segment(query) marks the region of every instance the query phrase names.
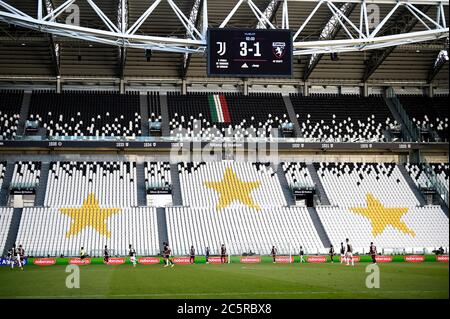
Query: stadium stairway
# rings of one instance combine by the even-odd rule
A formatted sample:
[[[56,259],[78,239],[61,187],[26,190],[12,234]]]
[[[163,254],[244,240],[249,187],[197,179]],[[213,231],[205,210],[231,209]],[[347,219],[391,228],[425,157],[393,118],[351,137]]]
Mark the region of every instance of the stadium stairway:
[[[283,96],[283,100],[289,116],[290,120],[294,125],[295,131],[295,136],[298,137],[302,137],[302,135],[299,123],[298,122],[294,108],[291,100],[289,96]]]
[[[385,93],[383,96],[385,102],[389,109],[395,121],[396,120],[402,127],[402,131],[403,139],[407,140],[411,140],[411,133],[408,129],[399,113],[397,111],[391,98],[386,97]]]
[[[2,207],[7,206],[8,202],[9,193],[10,185],[14,172],[14,167],[15,163],[13,162],[8,162],[2,186],[0,190],[0,207]]]
[[[316,209],[313,207],[308,207],[307,209],[310,215],[311,219],[318,234],[320,239],[321,239],[323,246],[326,248],[330,247],[331,243],[330,239],[326,233],[322,223],[320,219]]]
[[[147,204],[147,199],[145,177],[145,168],[144,163],[137,163],[136,166],[136,175],[137,195],[137,205],[140,206],[146,206]]]
[[[169,114],[168,103],[167,94],[160,94],[160,103],[162,122],[162,136],[168,136],[170,135],[169,118]]]
[[[448,207],[442,199],[440,202],[440,206],[441,208],[448,218],[450,217],[449,214],[449,209]]]
[[[14,208],[10,226],[5,244],[5,249],[4,247],[3,255],[6,255],[9,248],[10,249],[15,243],[16,245],[16,240],[18,232],[22,214],[22,208]],[[18,246],[22,243],[17,243]]]
[[[44,206],[45,194],[46,194],[47,184],[50,167],[50,163],[48,162],[42,162],[41,165],[41,172],[39,184],[37,190],[36,188],[35,201],[35,206]]]
[[[307,167],[313,182],[319,195],[320,199],[322,205],[330,205],[330,202],[325,191],[320,179],[315,168],[313,164],[307,164]]]
[[[149,118],[148,109],[148,105],[147,94],[140,94],[140,108],[141,122],[141,126],[142,136],[149,136],[149,124],[148,122]]]
[[[158,238],[160,245],[160,249],[162,252],[163,248],[163,242],[168,242],[168,236],[167,225],[165,208],[161,207],[157,208],[156,207],[157,217],[158,234]]]
[[[20,113],[20,116],[18,125],[17,134],[18,136],[25,135],[25,123],[28,117],[30,107],[31,93],[32,92],[24,92],[23,97]]]
[[[178,170],[178,165],[176,164],[171,164],[170,167],[171,178],[172,186],[172,194],[173,206],[182,206],[183,204],[180,180]]]
[[[283,169],[281,163],[280,165],[279,163],[275,169],[285,198],[288,205],[288,206],[292,206],[295,205],[295,199],[291,191],[288,183]]]
[[[425,206],[426,204],[425,198],[424,197],[414,182],[412,178],[408,173],[405,167],[404,166],[399,164],[398,167],[401,173],[405,179],[410,188],[413,192],[415,196],[419,202],[421,206]]]

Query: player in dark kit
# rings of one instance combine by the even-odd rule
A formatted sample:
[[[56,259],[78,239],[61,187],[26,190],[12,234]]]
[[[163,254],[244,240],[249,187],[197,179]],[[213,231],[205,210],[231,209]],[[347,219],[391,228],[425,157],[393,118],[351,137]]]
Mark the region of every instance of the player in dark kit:
[[[190,263],[193,264],[195,263],[195,250],[194,246],[191,246],[190,251]]]
[[[104,262],[107,263],[109,262],[109,252],[107,247],[105,244],[104,253]]]
[[[329,252],[331,261],[331,263],[334,263],[334,258],[333,260],[335,253],[335,251],[333,245],[331,245],[330,248]]]
[[[369,250],[369,254],[371,255],[372,261],[375,265],[376,263],[376,259],[377,249],[375,245],[371,242]]]
[[[221,263],[225,263],[227,262],[226,253],[226,249],[225,244],[222,244],[221,249]]]
[[[165,247],[164,253],[165,263],[166,263],[164,267],[168,267],[170,265],[172,267],[174,267],[174,264],[170,257],[171,257],[171,252],[172,252],[170,247],[167,242],[166,244],[165,242],[164,249]]]
[[[354,266],[353,251],[353,247],[349,241],[348,237],[346,240],[346,247],[347,245],[346,254],[346,260],[347,262],[346,264],[348,267],[351,261],[352,265],[353,266]]]
[[[273,259],[273,263],[277,263],[276,262],[277,248],[276,250],[275,246],[272,246],[271,253]]]
[[[206,261],[206,264],[210,264],[209,263],[210,250],[209,247],[206,247],[205,257]]]

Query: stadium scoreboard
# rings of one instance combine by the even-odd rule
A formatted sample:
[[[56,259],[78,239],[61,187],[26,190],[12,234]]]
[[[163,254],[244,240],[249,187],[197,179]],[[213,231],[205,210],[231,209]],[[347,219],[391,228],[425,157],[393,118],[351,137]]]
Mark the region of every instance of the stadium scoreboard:
[[[208,61],[208,76],[259,77],[292,77],[293,45],[291,30],[241,29],[208,29],[208,47],[207,51]]]

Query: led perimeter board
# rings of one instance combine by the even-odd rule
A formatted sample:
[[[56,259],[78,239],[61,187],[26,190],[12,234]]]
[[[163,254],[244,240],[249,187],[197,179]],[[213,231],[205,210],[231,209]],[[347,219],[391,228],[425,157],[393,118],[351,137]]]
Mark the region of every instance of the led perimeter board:
[[[292,35],[291,30],[242,29],[215,29],[208,29],[208,76],[252,77],[292,77],[293,46]]]

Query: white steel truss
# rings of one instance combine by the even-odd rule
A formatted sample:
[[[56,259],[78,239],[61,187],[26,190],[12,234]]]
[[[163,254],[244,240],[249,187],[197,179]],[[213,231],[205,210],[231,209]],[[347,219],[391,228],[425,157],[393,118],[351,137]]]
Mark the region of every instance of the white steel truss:
[[[294,55],[307,55],[337,52],[350,52],[384,48],[388,47],[434,40],[448,37],[449,31],[446,22],[445,9],[448,9],[449,0],[347,0],[346,3],[354,3],[360,6],[360,19],[356,24],[340,10],[335,4],[341,5],[343,0],[275,0],[280,2],[282,6],[282,25],[278,28],[294,30]],[[202,1],[201,31],[198,29],[191,17],[186,17],[176,4],[176,0],[153,0],[146,11],[128,28],[120,28],[110,20],[96,4],[94,0],[86,0],[108,29],[104,30],[61,23],[55,19],[78,0],[68,0],[44,16],[42,9],[42,0],[38,0],[38,11],[36,16],[31,16],[8,4],[4,0],[0,0],[0,20],[7,23],[60,36],[74,38],[126,48],[134,48],[190,54],[204,53],[207,45],[206,34],[208,23],[208,10],[215,10],[208,5],[207,0]],[[180,38],[136,34],[141,26],[163,1],[167,3],[186,30],[186,37]],[[321,7],[328,9],[347,35],[347,39],[322,39],[315,41],[310,41],[303,33],[314,16]],[[406,7],[427,30],[380,36],[382,30],[400,7]],[[267,16],[267,12],[262,12],[252,0],[232,0],[236,2],[232,9],[220,24],[220,28],[225,28],[241,6],[247,5],[258,21],[258,28],[277,28]],[[289,23],[289,6],[296,2],[313,2],[317,4],[300,26],[295,27]],[[367,4],[388,4],[394,6],[371,32],[367,15]],[[418,8],[421,4],[435,6],[437,11],[436,18],[432,18]]]

